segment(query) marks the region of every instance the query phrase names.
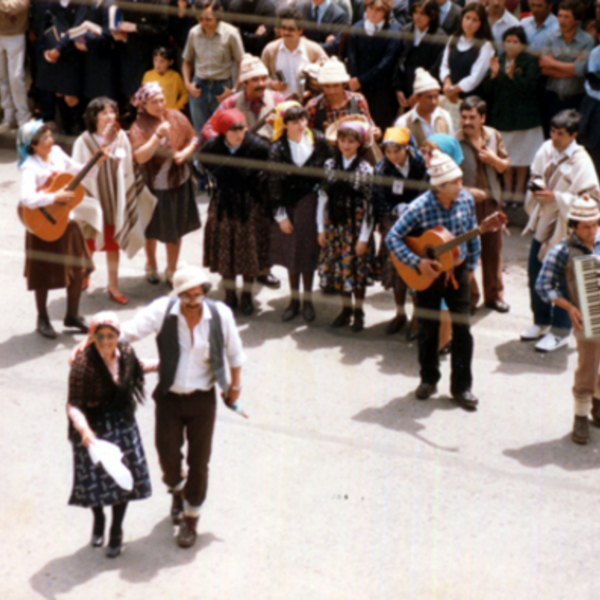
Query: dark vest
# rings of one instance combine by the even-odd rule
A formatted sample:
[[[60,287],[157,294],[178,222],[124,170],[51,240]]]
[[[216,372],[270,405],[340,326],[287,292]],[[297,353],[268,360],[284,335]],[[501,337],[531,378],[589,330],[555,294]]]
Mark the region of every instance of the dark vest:
[[[456,84],[464,78],[469,76],[473,65],[479,56],[479,47],[475,45],[463,52],[458,49],[457,45],[454,45],[451,50],[449,56],[449,62],[450,78],[452,83]],[[479,86],[477,89],[468,93],[468,95],[478,95]],[[459,97],[464,98],[467,94],[461,93]]]
[[[178,319],[177,314],[169,314],[177,298],[172,298],[168,305],[161,329],[156,338],[160,362],[159,369],[159,381],[153,396],[158,392],[162,395],[167,395],[174,381],[179,360]],[[215,302],[206,298],[203,301],[203,307],[209,310],[211,314],[209,337],[209,360],[212,371],[220,388],[226,393],[228,387],[223,350],[224,349],[221,319]]]

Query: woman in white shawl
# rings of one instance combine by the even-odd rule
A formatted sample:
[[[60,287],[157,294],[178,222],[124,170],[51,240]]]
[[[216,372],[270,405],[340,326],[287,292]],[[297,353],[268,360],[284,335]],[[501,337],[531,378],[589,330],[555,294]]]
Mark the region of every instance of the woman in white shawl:
[[[120,131],[110,148],[109,158],[100,168],[98,177],[84,182],[87,197],[74,211],[75,218],[81,223],[90,251],[105,251],[107,256],[108,283],[107,290],[110,297],[119,304],[126,304],[129,300],[119,289],[118,280],[119,252],[122,248],[130,259],[145,244],[144,232],[154,210],[156,199],[143,182],[141,173],[135,171],[129,139],[124,131]],[[73,148],[73,158],[84,164],[103,143],[103,134],[108,126],[117,122],[117,104],[106,96],[91,101],[84,114],[87,131],[78,137]]]

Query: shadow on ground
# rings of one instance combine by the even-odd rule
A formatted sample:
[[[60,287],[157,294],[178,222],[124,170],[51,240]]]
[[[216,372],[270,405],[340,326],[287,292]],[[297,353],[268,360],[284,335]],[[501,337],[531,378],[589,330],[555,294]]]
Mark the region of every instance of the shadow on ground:
[[[455,453],[460,451],[458,447],[448,447],[439,445],[427,439],[422,433],[426,431],[426,427],[421,421],[428,419],[435,411],[461,410],[449,397],[442,396],[423,401],[415,400],[414,392],[394,399],[384,406],[376,408],[372,407],[364,409],[353,417],[352,420],[364,423],[375,424],[385,428],[409,435],[429,446],[439,450]]]
[[[566,471],[580,471],[596,469],[600,468],[600,430],[590,427],[591,442],[586,445],[575,444],[571,439],[570,433],[560,438],[526,446],[521,448],[504,450],[503,455],[516,460],[522,465],[530,468],[540,468],[550,465],[554,465]]]
[[[575,348],[568,347],[564,347],[552,352],[537,352],[534,347],[534,342],[523,342],[518,339],[515,339],[496,346],[495,350],[498,360],[498,364],[495,370],[496,373],[504,373],[510,375],[514,375],[531,373],[531,366],[539,367],[541,371],[548,372],[548,371],[563,372],[567,369],[569,355],[575,352]]]
[[[154,579],[161,570],[177,567],[192,563],[198,553],[214,542],[223,542],[212,533],[200,533],[196,543],[191,549],[182,549],[176,546],[173,537],[173,527],[169,516],[156,525],[149,535],[126,544],[124,553],[115,559],[107,559],[104,555],[104,550],[85,546],[71,555],[58,558],[49,562],[38,572],[31,577],[30,582],[32,589],[46,599],[53,600],[89,582],[104,572],[118,571],[121,578],[130,583],[146,583]]]

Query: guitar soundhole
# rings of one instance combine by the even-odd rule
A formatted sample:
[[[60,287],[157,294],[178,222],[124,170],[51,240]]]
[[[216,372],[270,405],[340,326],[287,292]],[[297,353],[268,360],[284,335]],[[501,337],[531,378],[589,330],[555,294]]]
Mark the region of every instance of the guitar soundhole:
[[[429,259],[433,260],[436,258],[435,255],[434,247],[429,245],[424,248],[424,256]]]

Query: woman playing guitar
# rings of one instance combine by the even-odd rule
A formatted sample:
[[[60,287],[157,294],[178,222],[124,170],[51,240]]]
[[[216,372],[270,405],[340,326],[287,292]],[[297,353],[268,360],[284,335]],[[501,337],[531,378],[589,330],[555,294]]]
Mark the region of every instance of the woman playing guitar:
[[[37,330],[44,337],[54,339],[57,335],[50,322],[47,310],[48,290],[67,288],[67,307],[64,325],[87,333],[87,324],[78,313],[83,280],[94,268],[78,224],[70,220],[64,233],[54,241],[45,241],[30,231],[26,231],[25,245],[26,249],[25,272],[28,289],[34,291],[38,313]],[[40,120],[27,122],[19,129],[17,143],[20,170],[22,174],[20,204],[22,208],[46,210],[51,224],[52,218],[49,212],[51,205],[68,205],[75,197],[76,191],[68,191],[67,186],[52,193],[45,184],[57,174],[65,172],[76,175],[84,166],[74,161],[59,147],[55,145],[50,127]],[[106,159],[104,155],[98,162]]]

